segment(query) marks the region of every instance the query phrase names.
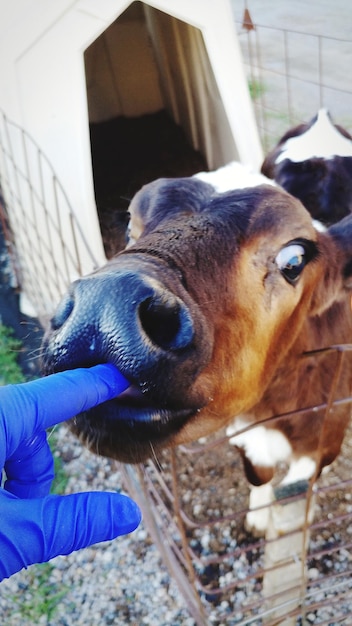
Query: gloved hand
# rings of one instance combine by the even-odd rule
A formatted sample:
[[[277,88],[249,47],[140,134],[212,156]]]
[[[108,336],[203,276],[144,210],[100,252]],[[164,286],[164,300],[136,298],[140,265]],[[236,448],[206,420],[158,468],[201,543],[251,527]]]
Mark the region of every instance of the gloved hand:
[[[0,469],[5,468],[6,480],[0,492],[0,581],[30,564],[44,562],[58,555],[66,555],[81,548],[131,532],[137,527],[141,519],[141,514],[136,504],[129,497],[114,493],[101,492],[82,493],[63,496],[48,495],[51,483],[54,476],[52,455],[46,437],[45,429],[73,417],[78,413],[117,396],[128,387],[128,383],[113,365],[106,364],[56,374],[23,384],[0,387]]]

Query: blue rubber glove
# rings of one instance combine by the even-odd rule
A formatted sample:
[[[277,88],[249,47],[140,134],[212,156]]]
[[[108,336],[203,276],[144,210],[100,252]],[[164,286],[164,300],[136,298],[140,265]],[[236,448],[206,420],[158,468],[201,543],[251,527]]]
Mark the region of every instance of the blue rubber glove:
[[[44,562],[58,555],[66,555],[74,551],[134,531],[141,519],[141,514],[136,504],[129,497],[114,493],[101,492],[82,493],[63,496],[48,495],[54,474],[52,456],[46,437],[45,429],[73,417],[78,413],[117,396],[128,387],[128,383],[113,365],[105,364],[86,369],[79,369],[56,374],[24,384],[0,387],[0,469],[5,468],[6,482],[0,492],[0,580],[32,564]]]

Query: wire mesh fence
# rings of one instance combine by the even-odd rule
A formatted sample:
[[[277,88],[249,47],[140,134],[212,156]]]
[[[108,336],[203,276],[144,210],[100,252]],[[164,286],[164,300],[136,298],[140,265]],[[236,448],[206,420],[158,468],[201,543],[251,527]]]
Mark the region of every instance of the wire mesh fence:
[[[126,468],[128,488],[141,504],[147,525],[184,597],[190,612],[198,625],[215,624],[237,625],[254,624],[322,624],[352,623],[351,593],[352,589],[351,544],[352,509],[348,495],[351,489],[351,478],[340,482],[338,474],[332,473],[328,485],[322,480],[316,492],[318,514],[314,522],[305,529],[311,535],[306,556],[302,563],[302,531],[295,530],[274,539],[256,538],[244,530],[246,487],[238,477],[240,460],[234,449],[224,440],[219,439],[215,448],[213,443],[203,445],[201,450],[179,449],[164,454],[158,467],[153,461],[140,469]],[[281,500],[280,506],[296,505],[301,495]],[[271,590],[273,574],[285,583],[280,587],[276,582],[276,591]],[[223,462],[231,462],[232,474],[228,476]],[[214,496],[214,491],[221,493],[222,504]],[[178,476],[177,485],[173,484],[175,472]],[[291,549],[287,553],[287,542]]]
[[[0,206],[1,219],[8,248],[10,252],[18,287],[33,305],[36,315],[44,321],[47,316],[51,315],[60,298],[70,283],[84,272],[85,260],[89,258],[90,264],[97,266],[94,255],[85,238],[84,233],[78,222],[70,205],[67,195],[48,160],[36,143],[24,129],[9,120],[4,113],[0,111],[0,188],[2,199]]]
[[[266,25],[257,24],[247,10],[242,22],[237,25],[241,47],[259,130],[265,152],[270,149],[283,134],[294,125],[311,119],[321,107],[327,108],[338,123],[352,131],[352,82],[349,66],[352,55],[352,40],[291,30],[287,28],[276,28]]]
[[[347,431],[340,456],[330,469],[315,482],[299,481],[287,489],[278,484],[287,468],[279,468],[272,505],[263,504],[262,508],[268,512],[268,526],[263,536],[253,535],[246,522],[248,513],[249,487],[244,476],[240,454],[223,432],[203,441],[164,452],[161,457],[138,467],[126,466],[124,470],[127,488],[141,505],[149,529],[171,573],[178,583],[190,612],[199,626],[209,624],[272,626],[276,624],[295,625],[352,623],[352,473],[352,424]],[[324,419],[330,419],[330,410],[334,403],[329,402],[314,409],[324,412]],[[326,349],[343,353],[352,352],[352,346],[345,345]],[[351,405],[352,396],[335,402]],[[334,397],[336,380],[331,384],[330,399]],[[295,413],[308,414],[311,409],[303,409]],[[279,415],[269,420],[275,422]]]

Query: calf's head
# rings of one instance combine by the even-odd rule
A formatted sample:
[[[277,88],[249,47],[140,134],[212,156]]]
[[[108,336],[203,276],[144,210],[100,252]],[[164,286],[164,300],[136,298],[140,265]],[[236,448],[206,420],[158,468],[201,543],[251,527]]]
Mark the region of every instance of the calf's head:
[[[262,173],[273,179],[287,191],[299,199],[314,218],[327,225],[337,222],[352,212],[352,137],[342,126],[333,123],[327,110],[321,109],[318,113],[310,122],[298,125],[287,132],[270,152],[265,159],[262,166]]]
[[[196,179],[161,179],[143,188],[134,199],[134,206],[144,222],[143,231],[136,244],[121,253],[100,270],[73,283],[54,315],[43,345],[43,364],[45,373],[108,362],[114,363],[131,383],[131,387],[121,396],[75,418],[71,426],[94,451],[129,462],[140,461],[162,448],[204,436],[227,424],[238,413],[247,411],[259,401],[286,355],[294,349],[307,317],[318,315],[336,300],[345,298],[349,280],[352,243],[352,225],[348,219],[342,228],[336,226],[326,233],[319,233],[313,228],[310,216],[300,202],[285,192],[268,185],[217,194],[212,187]]]

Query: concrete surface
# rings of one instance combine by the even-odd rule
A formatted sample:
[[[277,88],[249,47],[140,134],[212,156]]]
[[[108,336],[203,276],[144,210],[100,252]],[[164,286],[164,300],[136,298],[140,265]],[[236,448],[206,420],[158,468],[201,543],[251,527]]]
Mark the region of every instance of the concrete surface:
[[[348,0],[298,0],[294,3],[284,0],[250,0],[243,2],[232,0],[233,13],[237,24],[241,24],[245,5],[249,10],[253,21],[257,26],[256,31],[249,33],[240,29],[240,40],[250,80],[256,80],[260,87],[260,92],[256,102],[257,115],[264,139],[270,146],[286,130],[294,123],[310,119],[322,105],[329,109],[335,121],[343,125],[352,133],[352,36],[351,32],[352,18],[352,3]],[[263,119],[262,106],[266,111]]]

